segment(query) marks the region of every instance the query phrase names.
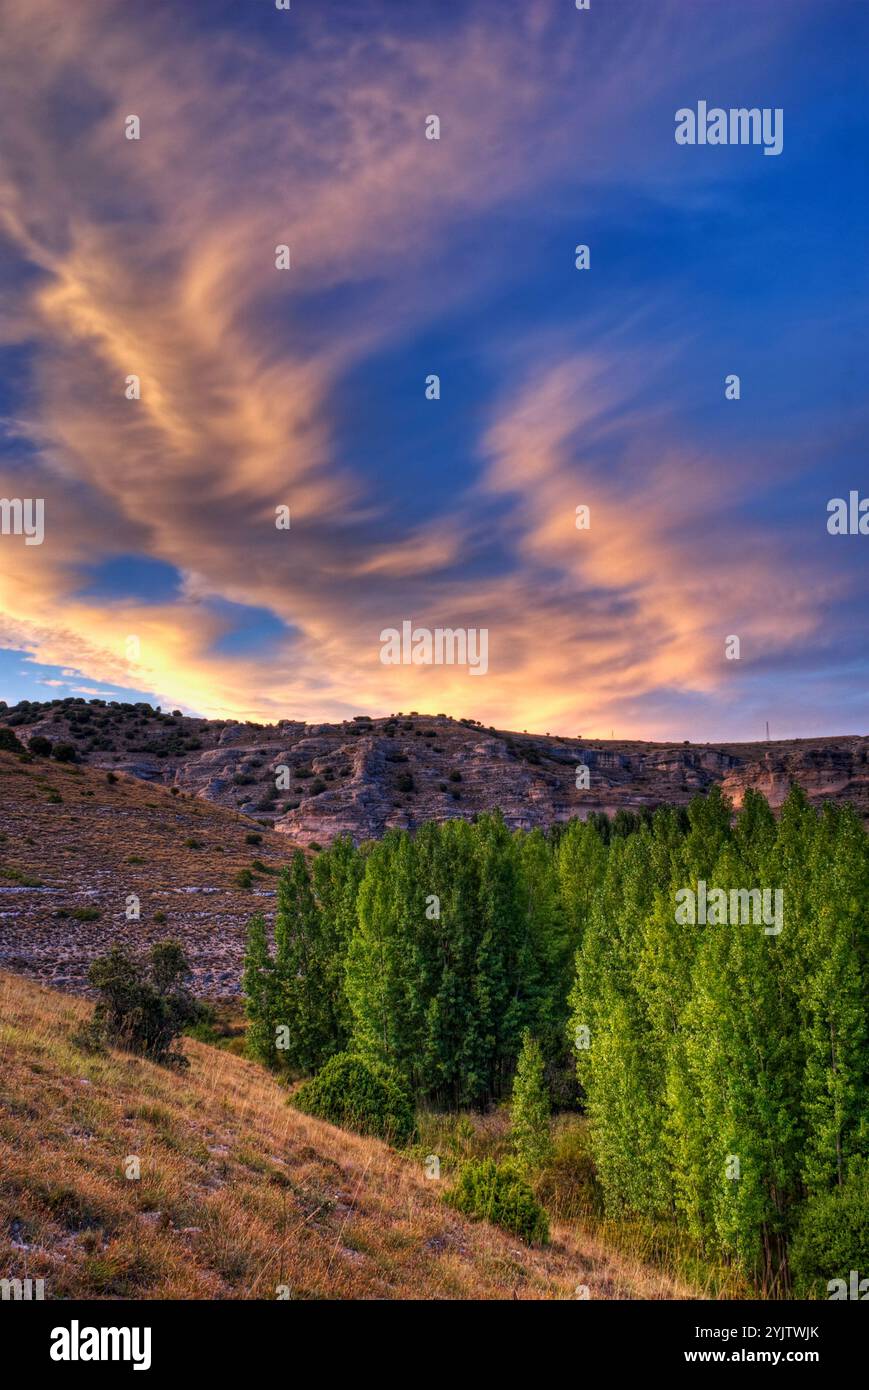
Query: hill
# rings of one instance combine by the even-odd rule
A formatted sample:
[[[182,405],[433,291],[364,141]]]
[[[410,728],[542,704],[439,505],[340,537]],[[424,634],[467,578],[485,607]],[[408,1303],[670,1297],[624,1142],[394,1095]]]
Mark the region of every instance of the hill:
[[[67,699],[0,710],[0,727],[10,727],[25,743],[35,736],[71,745],[82,762],[192,793],[198,799],[255,819],[300,845],[323,845],[339,834],[350,834],[356,842],[381,836],[390,826],[414,828],[425,821],[464,817],[500,808],[509,827],[528,829],[599,811],[637,810],[663,803],[681,805],[718,782],[738,807],[748,786],[758,789],[775,807],[782,803],[792,780],[801,783],[812,800],[850,800],[869,817],[869,737],[852,735],[762,743],[696,744],[587,739],[503,731],[443,715],[399,714],[380,719],[360,717],[336,725],[284,720],[272,726],[197,719],[137,705]]]
[[[439,1200],[439,1184],[425,1179],[422,1162],[399,1155],[377,1140],[359,1137],[300,1114],[286,1105],[286,1094],[265,1070],[228,1052],[185,1039],[190,1066],[183,1074],[119,1052],[96,1057],[78,1049],[72,1037],[90,1009],[85,1002],[7,974],[0,975],[0,1047],[5,1102],[0,1111],[0,1277],[45,1279],[45,1298],[275,1298],[280,1284],[296,1299],[571,1299],[583,1283],[593,1298],[671,1298],[689,1295],[667,1276],[610,1251],[595,1237],[555,1225],[551,1247],[532,1249],[487,1224],[467,1222]],[[139,1161],[139,1179],[127,1177],[133,1157]]]
[[[246,923],[256,908],[270,909],[274,895],[274,873],[287,861],[288,841],[228,808],[122,774],[116,774],[39,757],[25,763],[14,753],[0,752],[0,965],[64,988],[83,990],[90,961],[119,937],[141,948],[167,936],[181,941],[192,965],[197,994],[226,998],[238,994]],[[138,901],[139,918],[128,918],[132,898]],[[239,886],[239,874],[250,873],[250,888]]]

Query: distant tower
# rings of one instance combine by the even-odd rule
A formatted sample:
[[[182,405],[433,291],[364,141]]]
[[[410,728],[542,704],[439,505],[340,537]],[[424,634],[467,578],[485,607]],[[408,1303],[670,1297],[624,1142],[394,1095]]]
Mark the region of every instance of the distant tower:
[[[769,741],[770,737],[769,728],[769,722],[767,719],[766,724],[766,741]]]

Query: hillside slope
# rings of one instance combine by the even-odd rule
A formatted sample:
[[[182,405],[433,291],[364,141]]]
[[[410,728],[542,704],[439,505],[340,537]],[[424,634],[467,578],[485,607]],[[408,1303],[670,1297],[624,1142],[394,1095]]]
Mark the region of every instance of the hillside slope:
[[[440,1184],[425,1179],[422,1165],[375,1142],[301,1115],[286,1104],[285,1093],[264,1070],[225,1051],[184,1040],[190,1069],[180,1074],[127,1054],[87,1055],[71,1038],[90,1008],[85,1002],[4,973],[0,982],[0,1278],[44,1278],[47,1298],[275,1298],[282,1284],[293,1298],[486,1299],[571,1299],[584,1283],[592,1298],[688,1296],[665,1275],[610,1252],[596,1240],[556,1226],[551,1247],[533,1250],[485,1223],[469,1223],[439,1201]],[[133,1157],[139,1160],[139,1179],[127,1177]]]
[[[377,720],[361,716],[337,725],[284,720],[272,726],[190,718],[137,705],[66,700],[0,711],[0,726],[10,726],[25,743],[35,736],[72,743],[82,761],[191,792],[199,799],[254,817],[302,845],[325,844],[340,833],[357,841],[379,837],[391,826],[414,828],[425,821],[464,817],[499,808],[510,827],[529,829],[597,811],[633,810],[662,803],[682,804],[719,782],[738,806],[749,786],[761,790],[774,807],[781,804],[793,779],[815,800],[849,800],[869,816],[869,737],[850,735],[761,743],[661,743],[513,733],[442,715],[400,714]],[[588,769],[588,784],[577,787],[577,767]]]
[[[196,992],[205,996],[230,997],[238,994],[246,924],[253,911],[273,909],[275,877],[251,866],[258,860],[265,870],[277,871],[287,860],[291,847],[286,839],[231,810],[122,775],[109,782],[105,772],[40,758],[24,764],[17,755],[0,752],[0,966],[73,990],[84,989],[89,962],[118,938],[138,948],[167,937],[182,941],[192,968]],[[132,895],[139,899],[139,919],[127,919],[128,904]],[[251,888],[241,888],[236,880],[241,869],[251,870]]]

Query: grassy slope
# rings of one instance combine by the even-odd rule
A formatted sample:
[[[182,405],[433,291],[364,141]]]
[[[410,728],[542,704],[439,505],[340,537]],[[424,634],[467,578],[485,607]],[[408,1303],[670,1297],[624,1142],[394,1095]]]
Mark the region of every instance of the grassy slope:
[[[23,764],[13,753],[0,754],[0,966],[83,989],[88,964],[118,937],[142,947],[166,937],[183,941],[200,992],[223,997],[238,991],[247,919],[256,910],[272,911],[275,877],[255,872],[252,891],[237,886],[237,874],[257,859],[276,872],[287,861],[292,848],[283,837],[225,808],[122,775],[112,784],[100,770],[67,765],[41,758]],[[99,911],[97,920],[81,922],[55,914],[85,909]],[[140,897],[140,920],[126,921],[126,902],[130,893]],[[247,834],[261,834],[260,844],[246,844]],[[165,924],[154,920],[157,913],[165,914]]]
[[[258,1066],[224,1051],[186,1040],[190,1069],[180,1074],[120,1052],[94,1058],[79,1050],[70,1036],[90,1011],[86,1002],[5,973],[0,976],[0,1277],[45,1278],[47,1297],[274,1298],[281,1283],[297,1298],[574,1298],[577,1285],[588,1284],[591,1297],[680,1297],[689,1294],[665,1275],[608,1250],[600,1241],[555,1225],[551,1248],[534,1250],[490,1226],[468,1223],[439,1201],[438,1184],[425,1179],[421,1167],[378,1142],[347,1133],[292,1111],[277,1083]],[[140,1159],[141,1179],[127,1179],[123,1165],[130,1154]]]

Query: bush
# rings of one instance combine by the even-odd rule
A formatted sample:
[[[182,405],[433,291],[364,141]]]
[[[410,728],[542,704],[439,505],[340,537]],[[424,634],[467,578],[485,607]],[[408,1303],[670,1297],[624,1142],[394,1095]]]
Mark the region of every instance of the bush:
[[[831,1192],[810,1198],[803,1207],[792,1246],[790,1260],[797,1296],[829,1298],[828,1282],[842,1278],[848,1286],[850,1271],[857,1271],[859,1279],[869,1277],[869,1160],[855,1160],[843,1186]]]
[[[574,1117],[562,1117],[553,1134],[552,1152],[534,1183],[535,1195],[557,1222],[601,1218],[604,1214],[603,1194],[598,1183],[591,1151],[591,1139],[585,1122]]]
[[[62,742],[54,745],[53,752],[53,756],[57,761],[65,763],[72,763],[77,761],[78,755],[74,745],[67,742]]]
[[[24,747],[12,730],[5,726],[0,726],[0,751],[7,751],[21,753],[25,751]]]
[[[245,843],[251,845],[259,845],[262,841],[262,835],[257,832],[248,832],[245,837]]]
[[[280,869],[268,865],[258,858],[252,860],[251,867],[252,872],[268,875],[279,875]]]
[[[397,1145],[408,1143],[414,1131],[414,1114],[410,1096],[394,1073],[384,1065],[347,1053],[340,1053],[330,1058],[316,1076],[303,1084],[292,1095],[291,1102],[296,1108],[340,1126],[383,1138]]]
[[[251,889],[253,885],[253,876],[251,870],[246,867],[238,871],[235,880],[235,886],[244,889]]]
[[[53,746],[52,742],[48,739],[42,736],[37,735],[30,739],[28,746],[29,751],[36,756],[45,757],[50,757],[52,752]]]
[[[155,1061],[188,1065],[182,1054],[171,1051],[172,1044],[185,1028],[199,1020],[201,1009],[184,982],[190,969],[181,946],[173,941],[152,945],[147,965],[133,958],[119,945],[114,945],[107,955],[93,962],[88,973],[89,982],[100,992],[88,1034],[96,1047],[109,1041],[129,1051],[143,1054]]]
[[[507,1160],[498,1163],[490,1159],[468,1161],[462,1166],[456,1185],[445,1194],[444,1200],[458,1211],[474,1219],[485,1219],[530,1243],[548,1243],[549,1227],[547,1214],[537,1201],[532,1190],[515,1161]]]

